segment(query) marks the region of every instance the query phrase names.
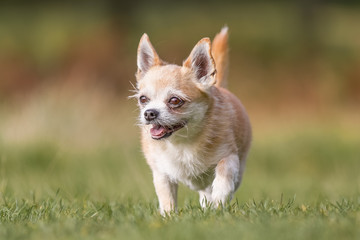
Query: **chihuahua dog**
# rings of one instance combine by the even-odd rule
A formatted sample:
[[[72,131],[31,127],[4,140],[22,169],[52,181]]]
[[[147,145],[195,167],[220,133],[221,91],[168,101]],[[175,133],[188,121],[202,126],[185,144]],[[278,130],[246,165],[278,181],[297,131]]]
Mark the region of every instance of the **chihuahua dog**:
[[[140,123],[142,131],[142,148],[148,164],[152,171],[154,184],[159,203],[160,213],[164,215],[171,211],[176,211],[177,203],[177,190],[179,181],[199,193],[201,207],[209,205],[215,207],[222,206],[230,200],[241,182],[251,141],[251,128],[248,116],[242,104],[234,95],[224,88],[227,75],[228,61],[228,28],[224,27],[216,37],[211,45],[210,38],[203,38],[195,46],[188,57],[181,66],[167,63],[160,59],[146,34],[140,40],[137,53],[137,64],[138,70],[136,74],[137,83],[135,96],[138,100],[140,111]]]

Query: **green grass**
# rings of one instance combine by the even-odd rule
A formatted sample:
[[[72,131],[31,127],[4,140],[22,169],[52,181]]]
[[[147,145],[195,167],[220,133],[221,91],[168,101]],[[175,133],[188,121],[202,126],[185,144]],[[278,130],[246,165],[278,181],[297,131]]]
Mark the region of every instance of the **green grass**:
[[[87,199],[67,200],[57,194],[44,200],[28,199],[19,200],[4,198],[0,207],[0,216],[1,224],[0,237],[6,239],[118,239],[190,239],[194,238],[213,239],[236,239],[240,238],[253,239],[356,239],[360,235],[359,225],[360,197],[349,199],[343,199],[335,202],[321,201],[314,204],[296,204],[294,199],[283,201],[264,200],[258,201],[236,202],[224,209],[203,209],[196,203],[189,202],[176,213],[171,214],[164,218],[158,214],[155,202],[125,200],[121,201],[108,201],[98,202]]]

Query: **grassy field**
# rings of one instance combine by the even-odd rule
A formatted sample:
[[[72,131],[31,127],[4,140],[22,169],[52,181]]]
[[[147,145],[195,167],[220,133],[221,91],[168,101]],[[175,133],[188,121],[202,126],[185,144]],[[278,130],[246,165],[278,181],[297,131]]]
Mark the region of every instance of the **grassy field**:
[[[229,207],[221,210],[201,209],[198,203],[197,194],[184,187],[180,186],[179,213],[163,218],[157,213],[157,203],[151,179],[151,173],[141,154],[138,131],[134,123],[136,117],[135,104],[124,98],[113,98],[91,91],[81,94],[46,90],[38,93],[21,104],[8,104],[1,107],[0,133],[0,239],[209,239],[358,239],[360,235],[360,159],[359,114],[351,111],[304,117],[286,112],[284,116],[249,109],[254,129],[254,139],[243,183]]]

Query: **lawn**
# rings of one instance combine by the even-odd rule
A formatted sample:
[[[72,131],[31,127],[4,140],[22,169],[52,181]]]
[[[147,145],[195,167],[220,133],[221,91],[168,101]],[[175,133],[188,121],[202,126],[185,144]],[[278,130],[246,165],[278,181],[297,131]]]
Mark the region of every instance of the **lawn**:
[[[360,147],[359,127],[356,123],[359,116],[356,112],[336,112],[329,121],[328,114],[303,118],[289,114],[282,115],[261,113],[249,109],[254,131],[254,139],[243,182],[230,205],[224,209],[201,209],[198,203],[197,194],[180,185],[179,211],[164,218],[157,212],[157,203],[151,179],[151,173],[142,155],[139,142],[139,132],[134,123],[136,118],[135,104],[124,98],[107,98],[90,92],[66,97],[47,92],[31,98],[24,104],[1,108],[0,134],[0,239],[221,239],[360,239]]]

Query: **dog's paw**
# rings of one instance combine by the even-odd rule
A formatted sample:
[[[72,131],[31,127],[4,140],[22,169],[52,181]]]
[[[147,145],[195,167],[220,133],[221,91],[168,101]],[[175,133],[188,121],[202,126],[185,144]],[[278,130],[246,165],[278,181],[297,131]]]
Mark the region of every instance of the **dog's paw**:
[[[226,181],[226,179],[220,178],[215,178],[215,179],[212,186],[212,197],[211,195],[213,207],[218,208],[219,206],[223,206],[232,199],[233,193],[235,189],[235,187],[233,181]]]

